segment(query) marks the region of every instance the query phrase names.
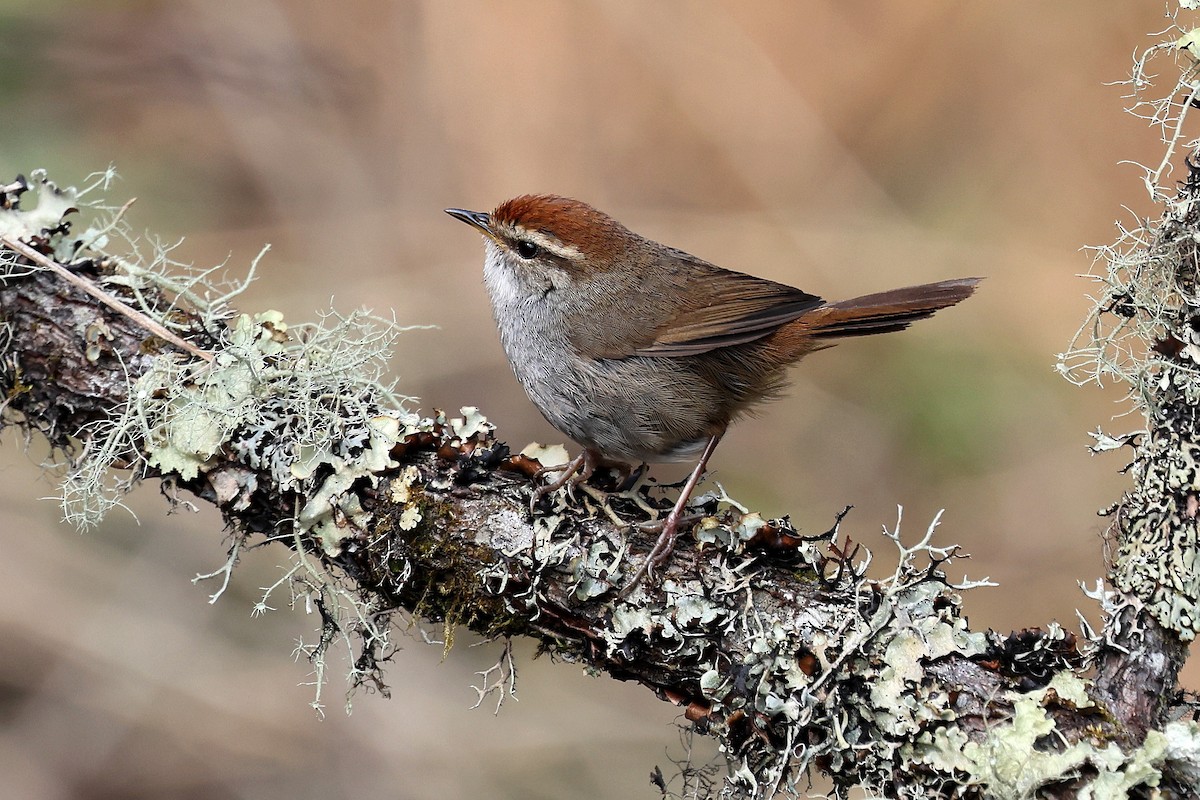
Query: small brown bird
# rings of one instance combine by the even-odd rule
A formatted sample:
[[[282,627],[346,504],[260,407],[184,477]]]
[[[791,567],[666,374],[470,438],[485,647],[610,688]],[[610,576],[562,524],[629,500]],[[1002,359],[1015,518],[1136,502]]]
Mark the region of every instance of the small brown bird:
[[[586,203],[555,195],[525,195],[501,203],[491,214],[450,208],[446,213],[481,230],[485,238],[484,276],[504,350],[519,382],[549,423],[585,448],[536,498],[571,481],[585,481],[603,458],[631,463],[698,460],[646,561],[627,589],[669,557],[689,498],[728,425],[756,404],[778,395],[785,385],[787,368],[812,351],[828,347],[840,338],[897,331],[971,295],[980,279],[964,278],[892,290],[833,303],[786,285],[725,269],[640,236]]]

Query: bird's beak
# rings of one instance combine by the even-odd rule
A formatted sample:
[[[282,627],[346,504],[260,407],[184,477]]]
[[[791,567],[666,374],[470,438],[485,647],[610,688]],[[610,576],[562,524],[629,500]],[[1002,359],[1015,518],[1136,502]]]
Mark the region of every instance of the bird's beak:
[[[490,238],[495,239],[495,235],[490,226],[491,222],[490,215],[485,212],[470,211],[463,209],[452,208],[444,210],[446,213],[455,218],[476,228]]]

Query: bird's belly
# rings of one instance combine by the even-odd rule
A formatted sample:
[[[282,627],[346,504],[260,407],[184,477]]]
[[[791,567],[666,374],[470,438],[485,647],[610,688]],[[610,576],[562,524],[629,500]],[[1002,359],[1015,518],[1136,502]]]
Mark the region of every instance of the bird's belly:
[[[706,407],[701,398],[711,390],[668,359],[656,359],[651,370],[645,358],[613,359],[590,359],[562,351],[552,355],[544,353],[511,360],[515,375],[544,417],[556,428],[579,443],[613,459],[635,462],[685,461],[699,455],[712,431],[708,420],[700,409]]]

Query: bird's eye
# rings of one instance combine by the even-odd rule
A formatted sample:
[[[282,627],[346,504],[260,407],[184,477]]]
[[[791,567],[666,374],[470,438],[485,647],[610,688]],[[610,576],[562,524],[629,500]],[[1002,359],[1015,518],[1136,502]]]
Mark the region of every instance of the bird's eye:
[[[516,250],[518,255],[524,259],[532,259],[539,253],[539,246],[534,242],[527,240],[521,240],[517,242]]]

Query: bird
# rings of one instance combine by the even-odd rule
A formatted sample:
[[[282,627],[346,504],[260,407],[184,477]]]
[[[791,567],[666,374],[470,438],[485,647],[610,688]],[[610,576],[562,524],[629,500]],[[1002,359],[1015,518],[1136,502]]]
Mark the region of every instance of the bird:
[[[625,591],[668,561],[690,498],[728,427],[758,405],[779,396],[786,386],[788,369],[809,354],[846,338],[894,332],[971,296],[982,278],[959,278],[894,289],[833,303],[791,286],[724,268],[635,233],[610,216],[581,200],[550,194],[524,194],[501,203],[490,213],[451,208],[445,212],[481,232],[485,246],[483,275],[503,349],[519,383],[548,422],[583,447],[579,455],[558,469],[558,478],[534,491],[533,504],[548,492],[587,480],[601,463],[652,463],[696,460],[670,513],[659,527],[659,537]]]

